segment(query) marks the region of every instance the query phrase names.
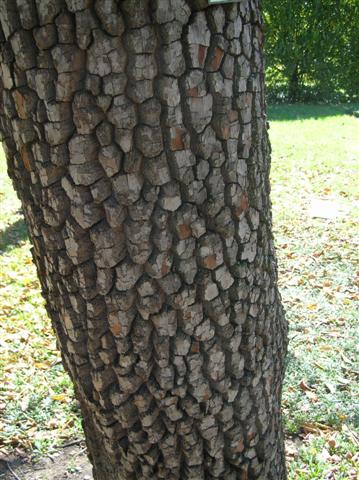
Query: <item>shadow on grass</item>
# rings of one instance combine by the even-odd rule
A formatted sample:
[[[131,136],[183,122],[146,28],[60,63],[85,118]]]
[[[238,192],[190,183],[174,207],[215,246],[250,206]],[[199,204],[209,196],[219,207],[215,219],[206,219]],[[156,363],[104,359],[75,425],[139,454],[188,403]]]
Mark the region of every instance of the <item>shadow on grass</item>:
[[[0,255],[5,252],[10,250],[20,245],[22,241],[26,240],[28,237],[27,229],[23,218],[20,218],[15,222],[11,224],[4,230],[0,232]]]
[[[334,116],[347,115],[356,115],[359,110],[359,103],[337,104],[339,105],[327,104],[303,104],[297,103],[299,104],[268,105],[268,115],[269,121],[291,121],[296,120],[317,119]]]

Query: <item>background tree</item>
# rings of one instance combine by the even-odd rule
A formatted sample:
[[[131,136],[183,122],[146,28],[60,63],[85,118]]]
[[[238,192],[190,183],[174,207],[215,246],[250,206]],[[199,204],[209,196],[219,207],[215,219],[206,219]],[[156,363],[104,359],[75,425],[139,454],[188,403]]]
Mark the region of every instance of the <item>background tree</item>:
[[[96,0],[5,0],[0,3],[1,39],[1,128],[11,177],[22,202],[42,289],[67,371],[73,380],[83,415],[86,440],[96,479],[248,479],[283,480],[285,476],[280,400],[286,341],[286,326],[277,289],[269,196],[269,151],[263,90],[262,23],[257,0],[210,7],[204,2],[177,0]]]
[[[279,0],[274,2],[268,1],[264,2],[267,29],[266,50],[268,73],[268,87],[270,98],[275,99],[288,100],[292,102],[313,100],[345,100],[359,98],[359,83],[358,76],[354,73],[359,67],[358,43],[359,29],[359,3],[353,0]]]

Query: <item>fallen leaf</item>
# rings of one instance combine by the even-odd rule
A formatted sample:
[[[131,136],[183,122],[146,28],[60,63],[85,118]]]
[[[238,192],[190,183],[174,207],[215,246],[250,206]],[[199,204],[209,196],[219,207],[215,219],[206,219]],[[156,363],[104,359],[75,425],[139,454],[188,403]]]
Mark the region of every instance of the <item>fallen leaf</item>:
[[[294,457],[298,456],[299,452],[297,447],[296,447],[294,443],[290,442],[286,442],[285,449],[285,455],[288,457],[294,458]]]
[[[333,345],[324,344],[319,346],[319,350],[324,352],[327,351],[331,351],[335,350],[335,347],[331,346]]]
[[[341,461],[341,457],[339,455],[335,454],[333,455],[331,455],[330,460],[331,463],[336,464],[340,463]]]
[[[322,452],[320,453],[319,457],[322,461],[327,462],[331,456],[330,455],[329,451],[327,449],[323,448]]]
[[[351,363],[353,363],[349,358],[345,356],[343,352],[340,352],[340,355],[344,361],[344,362],[349,363],[353,364]]]
[[[307,384],[304,379],[302,379],[299,385],[300,388],[304,391],[310,391],[312,390]]]
[[[326,480],[334,480],[336,479],[335,474],[335,473],[337,470],[336,466],[335,468],[331,469],[331,471],[326,474],[325,479]]]
[[[326,370],[325,369],[323,366],[316,362],[313,362],[313,365],[322,370]]]
[[[46,370],[50,367],[48,364],[41,362],[35,362],[34,364],[37,369]]]
[[[335,393],[336,389],[336,387],[332,384],[328,382],[325,382],[324,384],[327,389],[330,393]]]
[[[305,434],[313,433],[317,435],[319,435],[323,432],[330,432],[334,430],[329,426],[318,422],[307,422],[302,424],[301,429]]]
[[[328,332],[327,335],[331,337],[337,338],[342,337],[342,332],[336,331],[330,331],[332,332]]]
[[[312,403],[315,403],[319,401],[318,396],[312,391],[305,391],[305,394],[309,399]]]
[[[318,306],[317,304],[313,303],[314,304],[309,304],[307,305],[307,309],[311,311],[317,310]]]
[[[334,437],[330,437],[327,442],[330,448],[336,449],[335,448],[337,447],[337,443]]]
[[[66,400],[67,399],[67,395],[63,393],[61,394],[59,394],[51,395],[51,399],[55,401],[61,401],[61,402]]]
[[[344,385],[348,385],[352,382],[351,381],[342,377],[338,377],[340,378],[337,378],[337,382],[340,384]]]
[[[26,411],[28,409],[29,405],[30,398],[27,396],[25,396],[22,400],[20,406],[22,411]]]

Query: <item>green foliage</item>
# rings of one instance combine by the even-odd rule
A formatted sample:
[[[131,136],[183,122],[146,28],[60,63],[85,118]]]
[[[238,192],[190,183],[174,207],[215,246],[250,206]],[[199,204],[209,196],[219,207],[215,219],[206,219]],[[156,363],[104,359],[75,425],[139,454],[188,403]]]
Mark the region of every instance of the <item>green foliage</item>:
[[[359,77],[357,73],[359,69],[359,1],[352,0],[264,0],[264,15],[267,27],[266,42],[267,74],[268,97],[270,101],[288,101],[292,102],[317,100],[340,101],[357,100],[359,96]]]

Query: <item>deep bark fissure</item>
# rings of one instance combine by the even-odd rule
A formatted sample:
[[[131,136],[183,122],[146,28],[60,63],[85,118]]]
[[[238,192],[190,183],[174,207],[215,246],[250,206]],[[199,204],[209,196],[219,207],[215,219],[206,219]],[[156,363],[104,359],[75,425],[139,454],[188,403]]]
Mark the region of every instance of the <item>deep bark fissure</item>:
[[[96,480],[166,479],[285,480],[280,401],[286,343],[286,327],[276,283],[277,275],[271,228],[271,210],[269,196],[269,145],[266,127],[262,49],[262,23],[257,0],[208,7],[202,0],[128,0],[118,1],[50,0],[43,2],[5,0],[0,4],[1,38],[1,126],[10,174],[23,205],[43,294],[62,352],[64,364],[74,382],[84,419],[84,430]]]

